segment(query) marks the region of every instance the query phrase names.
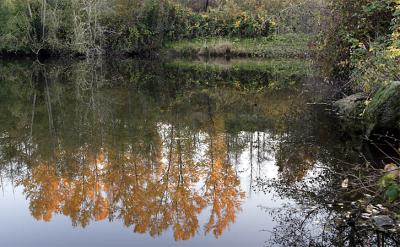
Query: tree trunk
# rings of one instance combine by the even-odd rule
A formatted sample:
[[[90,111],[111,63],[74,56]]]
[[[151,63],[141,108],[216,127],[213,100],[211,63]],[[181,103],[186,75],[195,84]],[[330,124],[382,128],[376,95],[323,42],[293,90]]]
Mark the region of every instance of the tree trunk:
[[[208,11],[209,1],[210,0],[206,0],[205,7],[205,12],[207,12]]]
[[[45,33],[46,17],[46,0],[43,0],[42,3],[42,39],[43,43],[45,39]]]

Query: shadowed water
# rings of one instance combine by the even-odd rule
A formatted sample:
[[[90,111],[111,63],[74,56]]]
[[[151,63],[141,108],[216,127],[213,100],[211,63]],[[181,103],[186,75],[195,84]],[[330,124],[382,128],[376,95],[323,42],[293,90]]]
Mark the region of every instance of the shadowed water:
[[[302,220],[310,209],[322,218],[335,215],[344,208],[332,208],[321,193],[337,181],[323,171],[323,167],[337,168],[339,161],[355,161],[358,155],[351,143],[345,142],[325,107],[314,104],[324,92],[314,91],[319,80],[309,62],[299,60],[245,61],[147,61],[126,60],[122,61],[51,62],[44,64],[28,61],[2,62],[0,69],[0,172],[2,193],[0,197],[0,246],[249,246],[310,244],[309,239],[321,240],[321,232],[310,230],[317,222]],[[302,194],[302,190],[295,190],[304,181],[316,188],[316,195]],[[335,229],[330,229],[331,242],[342,240],[349,244]],[[289,234],[298,227],[307,232],[299,236]],[[267,185],[265,181],[275,178],[275,183]],[[299,218],[299,224],[287,225]],[[322,176],[323,180],[312,180]]]

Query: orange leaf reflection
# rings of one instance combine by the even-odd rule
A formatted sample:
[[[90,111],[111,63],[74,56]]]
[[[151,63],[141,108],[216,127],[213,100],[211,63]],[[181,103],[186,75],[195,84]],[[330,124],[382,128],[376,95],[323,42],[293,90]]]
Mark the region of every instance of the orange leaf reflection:
[[[134,148],[129,148],[122,154],[106,148],[95,151],[87,147],[78,149],[69,154],[63,152],[58,154],[60,160],[68,160],[68,172],[58,168],[54,163],[39,161],[33,165],[31,175],[21,180],[26,195],[30,202],[30,210],[35,219],[50,221],[55,214],[62,214],[70,218],[74,226],[85,227],[93,221],[120,219],[136,233],[146,233],[156,237],[169,229],[173,230],[175,240],[187,240],[195,236],[200,228],[199,214],[206,210],[210,210],[209,220],[204,224],[205,234],[212,232],[217,238],[234,222],[245,194],[240,190],[240,182],[234,170],[227,160],[227,153],[224,134],[216,134],[215,128],[222,128],[223,123],[215,120],[215,126],[201,138],[204,142],[195,144],[194,138],[183,138],[186,134],[184,129],[169,127],[162,129],[164,135],[154,133],[150,148],[144,144]],[[201,145],[207,149],[203,158],[197,158],[195,145]]]

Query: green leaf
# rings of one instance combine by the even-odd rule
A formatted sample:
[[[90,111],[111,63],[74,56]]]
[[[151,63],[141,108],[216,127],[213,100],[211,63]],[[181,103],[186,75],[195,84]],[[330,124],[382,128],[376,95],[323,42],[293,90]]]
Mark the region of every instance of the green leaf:
[[[400,190],[399,185],[395,184],[392,184],[392,185],[387,188],[389,189],[387,189],[385,194],[390,202],[392,202],[398,199],[399,197]]]
[[[385,175],[380,178],[379,183],[378,183],[381,188],[387,188],[389,185],[393,184],[396,179],[397,179],[395,174],[391,173],[386,173]]]

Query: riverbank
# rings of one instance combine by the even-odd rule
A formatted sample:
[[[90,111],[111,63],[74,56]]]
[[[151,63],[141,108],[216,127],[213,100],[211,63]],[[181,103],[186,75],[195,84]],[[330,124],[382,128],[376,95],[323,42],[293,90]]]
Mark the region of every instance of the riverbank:
[[[382,88],[372,95],[368,95],[362,92],[356,93],[334,102],[334,106],[337,110],[339,115],[342,119],[344,124],[350,127],[359,129],[365,136],[369,137],[376,132],[389,132],[392,134],[398,134],[400,129],[400,103],[399,99],[400,95],[400,81],[394,81],[380,87]]]

